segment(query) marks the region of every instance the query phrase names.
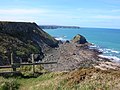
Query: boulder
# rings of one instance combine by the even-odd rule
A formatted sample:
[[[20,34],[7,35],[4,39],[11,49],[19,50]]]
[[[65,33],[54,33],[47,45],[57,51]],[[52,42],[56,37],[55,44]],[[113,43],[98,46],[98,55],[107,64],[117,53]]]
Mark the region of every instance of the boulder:
[[[58,43],[59,45],[64,43],[63,42],[62,40],[58,40]]]
[[[82,44],[88,43],[85,37],[79,34],[77,34],[72,40],[73,43]]]
[[[70,41],[68,40],[66,40],[65,43],[70,43]]]

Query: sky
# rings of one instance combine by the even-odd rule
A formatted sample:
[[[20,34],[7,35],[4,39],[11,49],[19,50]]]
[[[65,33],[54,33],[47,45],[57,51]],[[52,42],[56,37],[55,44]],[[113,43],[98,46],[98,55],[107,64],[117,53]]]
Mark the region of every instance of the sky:
[[[39,25],[65,25],[72,26],[89,27],[108,28],[119,28],[120,30],[120,0],[0,0],[0,21],[11,21],[30,22],[35,22]]]

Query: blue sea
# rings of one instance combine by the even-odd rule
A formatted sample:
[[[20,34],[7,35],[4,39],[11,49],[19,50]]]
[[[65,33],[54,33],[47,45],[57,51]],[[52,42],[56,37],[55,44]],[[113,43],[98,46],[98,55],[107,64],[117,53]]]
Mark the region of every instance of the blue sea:
[[[71,40],[75,35],[80,34],[84,36],[85,38],[86,36],[87,41],[94,44],[95,45],[91,47],[93,48],[96,48],[103,52],[103,55],[100,56],[108,58],[115,60],[114,61],[120,62],[120,29],[114,29],[98,28],[82,28],[78,29],[64,28],[59,28],[57,29],[45,29],[45,31],[57,39],[64,40]]]

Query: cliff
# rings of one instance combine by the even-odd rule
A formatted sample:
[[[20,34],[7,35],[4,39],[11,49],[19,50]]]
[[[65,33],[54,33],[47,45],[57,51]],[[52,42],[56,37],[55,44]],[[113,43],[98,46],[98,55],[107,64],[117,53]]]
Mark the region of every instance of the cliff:
[[[50,48],[56,47],[58,44],[58,42],[52,37],[41,29],[36,23],[22,22],[0,22],[0,64],[4,64],[9,61],[10,56],[9,58],[11,52],[14,52],[18,58],[26,58],[32,53],[39,53],[43,58],[43,52],[44,52]]]

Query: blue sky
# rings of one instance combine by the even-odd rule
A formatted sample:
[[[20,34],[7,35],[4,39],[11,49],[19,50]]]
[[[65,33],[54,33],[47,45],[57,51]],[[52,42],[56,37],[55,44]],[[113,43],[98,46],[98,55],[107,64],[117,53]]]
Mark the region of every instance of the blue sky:
[[[48,25],[72,25],[84,27],[91,27],[110,28],[120,28],[120,0],[0,0],[0,20],[5,21],[13,21],[36,22],[37,24]]]

